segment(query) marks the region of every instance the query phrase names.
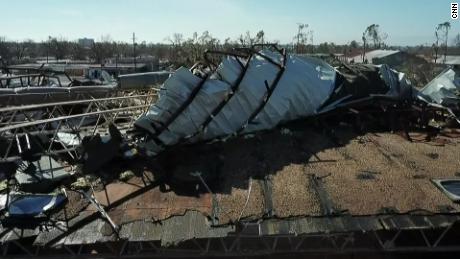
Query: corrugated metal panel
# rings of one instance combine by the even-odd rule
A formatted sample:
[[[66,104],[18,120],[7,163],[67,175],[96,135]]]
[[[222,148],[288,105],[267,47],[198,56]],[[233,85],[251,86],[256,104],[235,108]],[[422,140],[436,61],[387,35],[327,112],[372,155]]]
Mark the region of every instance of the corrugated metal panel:
[[[138,89],[149,88],[155,85],[160,85],[170,76],[171,72],[167,71],[158,71],[156,72],[138,73],[132,74],[120,75],[118,78],[118,85],[120,89],[127,90]]]

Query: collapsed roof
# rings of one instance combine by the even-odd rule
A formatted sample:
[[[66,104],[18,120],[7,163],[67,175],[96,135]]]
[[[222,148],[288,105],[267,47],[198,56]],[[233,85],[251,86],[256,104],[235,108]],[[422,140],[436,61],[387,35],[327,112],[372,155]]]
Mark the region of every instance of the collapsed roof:
[[[455,189],[459,165],[457,150],[459,132],[444,121],[451,113],[438,103],[434,106],[406,81],[404,75],[385,66],[343,64],[336,69],[319,60],[289,55],[273,45],[271,50],[242,49],[226,54],[222,63],[215,65],[210,62],[195,65],[190,71],[180,67],[162,86],[157,101],[131,96],[2,108],[5,116],[0,128],[2,161],[8,161],[10,170],[0,167],[4,177],[9,176],[0,203],[3,210],[0,241],[3,254],[15,253],[14,244],[22,251],[44,247],[39,251],[84,252],[103,254],[107,249],[119,255],[133,255],[147,246],[160,254],[170,247],[188,256],[198,246],[200,255],[223,248],[225,253],[263,250],[267,238],[276,238],[269,252],[279,248],[277,238],[304,252],[312,248],[337,249],[316,245],[319,240],[335,240],[354,238],[352,242],[343,242],[338,249],[359,247],[367,250],[374,245],[379,249],[395,251],[406,243],[398,238],[402,232],[422,234],[420,247],[433,250],[441,249],[452,240],[445,233],[456,232],[460,207],[430,181],[435,178],[450,179],[444,189]],[[126,77],[127,85],[136,86],[142,77]],[[95,134],[105,124],[110,136]],[[406,137],[410,142],[395,134],[386,133],[389,129]],[[365,127],[372,124],[381,126],[374,131]],[[38,119],[31,116],[37,109],[41,112]],[[442,122],[444,126],[432,125],[431,121]],[[40,226],[30,225],[40,218]],[[24,223],[33,230],[24,231]]]
[[[220,65],[213,71],[195,69],[191,70],[181,67],[165,82],[159,94],[159,99],[150,107],[149,111],[136,122],[137,128],[146,131],[150,138],[145,147],[153,154],[159,153],[164,147],[186,142],[194,142],[248,133],[272,128],[284,122],[321,114],[348,105],[369,101],[375,98],[388,100],[395,103],[412,98],[412,88],[402,73],[398,73],[385,65],[375,66],[360,66],[359,72],[348,65],[343,73],[335,69],[328,64],[318,59],[288,55],[275,47],[276,51],[253,51],[245,56],[234,55],[225,57]]]

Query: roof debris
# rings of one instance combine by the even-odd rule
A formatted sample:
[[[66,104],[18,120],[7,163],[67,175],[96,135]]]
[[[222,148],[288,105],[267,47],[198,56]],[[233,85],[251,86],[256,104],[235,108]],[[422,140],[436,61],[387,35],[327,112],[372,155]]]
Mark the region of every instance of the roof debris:
[[[420,91],[411,85],[404,75],[386,65],[354,64],[341,63],[337,68],[314,58],[291,55],[276,45],[269,44],[237,49],[230,52],[211,51],[205,52],[205,61],[188,69],[183,67],[172,73],[145,73],[122,76],[116,81],[99,71],[90,78],[69,81],[65,87],[53,71],[37,69],[38,75],[22,74],[0,79],[0,98],[6,98],[0,109],[0,191],[0,243],[34,237],[27,245],[61,249],[66,246],[100,243],[110,244],[123,241],[149,242],[164,247],[193,243],[203,248],[213,246],[201,243],[205,239],[219,240],[228,251],[237,244],[226,246],[224,239],[245,236],[261,238],[272,235],[330,234],[411,229],[449,229],[458,219],[460,207],[436,188],[458,190],[458,157],[460,100],[456,68],[447,69]],[[24,105],[33,92],[49,94],[52,98]],[[224,56],[218,66],[210,61],[210,55]],[[71,95],[73,91],[90,94],[85,100]],[[113,95],[96,95],[108,87]],[[32,229],[18,236],[15,229]],[[442,219],[435,217],[439,214],[447,215]],[[32,90],[22,95],[25,88]]]

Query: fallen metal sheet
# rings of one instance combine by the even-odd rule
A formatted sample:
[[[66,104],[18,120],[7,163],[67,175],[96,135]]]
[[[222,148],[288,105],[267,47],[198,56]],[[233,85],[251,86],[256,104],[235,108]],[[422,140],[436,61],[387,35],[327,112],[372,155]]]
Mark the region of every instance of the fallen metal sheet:
[[[79,136],[76,134],[64,132],[57,132],[57,139],[65,145],[68,146],[77,146],[81,144],[81,142]]]
[[[255,56],[244,61],[248,68],[244,72],[239,59],[234,57],[227,57],[208,80],[200,78],[185,68],[178,69],[165,83],[160,92],[158,102],[151,106],[150,110],[136,122],[136,126],[143,128],[152,134],[156,134],[159,140],[168,145],[175,144],[181,139],[200,132],[193,140],[208,139],[224,136],[238,132],[246,133],[275,126],[280,122],[314,114],[316,109],[330,94],[334,86],[335,70],[327,64],[321,61],[309,62],[294,56],[284,57],[277,53],[265,52],[261,54],[269,56],[277,62],[278,66],[259,56]],[[166,131],[158,132],[154,129],[163,124],[168,124],[172,111],[178,110],[183,104],[189,102],[188,106],[171,122]],[[224,101],[229,101],[203,130],[201,125],[216,107]],[[232,85],[236,83],[240,73],[245,73],[239,85],[238,89],[230,100],[226,100],[232,91]],[[260,113],[254,113],[261,107]],[[197,95],[191,100],[193,94]]]
[[[359,107],[359,105],[377,105],[380,103],[387,103],[396,104],[402,101],[411,99],[413,94],[414,89],[403,73],[398,72],[392,69],[387,65],[344,64],[337,68],[337,73],[335,85],[335,89],[329,97],[327,101],[322,105],[318,112],[323,113],[343,107]]]
[[[138,73],[122,75],[118,76],[118,87],[123,90],[144,89],[163,84],[166,79],[172,74],[168,71],[157,71],[155,72]]]
[[[0,211],[1,211],[6,207],[7,199],[7,194],[0,194]]]
[[[160,91],[158,101],[153,104],[147,113],[136,121],[135,125],[149,134],[152,140],[146,142],[145,147],[154,155],[162,151],[165,147],[186,141],[191,142],[248,133],[260,130],[273,128],[280,123],[329,111],[340,105],[345,105],[350,101],[372,100],[373,94],[391,98],[393,102],[400,101],[404,92],[411,88],[402,74],[392,70],[386,65],[375,67],[377,78],[386,86],[385,91],[373,91],[371,87],[374,82],[368,80],[364,93],[351,91],[348,86],[337,80],[340,73],[323,61],[312,58],[298,57],[281,52],[259,51],[245,59],[233,56],[226,57],[213,73],[198,72],[206,74],[201,78],[183,67],[178,69],[164,84]],[[349,92],[352,96],[340,98],[324,107],[325,102],[330,100],[332,96],[340,96]]]
[[[64,179],[70,176],[69,172],[65,170],[67,168],[60,164],[50,156],[42,156],[39,161],[32,162],[27,165],[18,168],[16,172],[15,177],[20,187],[23,191],[35,193],[45,193],[49,192],[60,182]]]
[[[90,96],[93,98],[102,98],[113,92],[117,91],[117,84],[112,84],[110,85],[80,86],[68,87],[52,87],[48,86],[38,87],[28,87],[6,88],[0,88],[0,107],[6,104],[11,105],[15,105],[36,104],[54,102],[71,101],[81,99],[81,96]]]
[[[458,68],[448,68],[443,71],[435,78],[430,82],[420,91],[419,96],[427,101],[442,105],[449,108],[455,108],[458,110],[460,107],[460,76]]]

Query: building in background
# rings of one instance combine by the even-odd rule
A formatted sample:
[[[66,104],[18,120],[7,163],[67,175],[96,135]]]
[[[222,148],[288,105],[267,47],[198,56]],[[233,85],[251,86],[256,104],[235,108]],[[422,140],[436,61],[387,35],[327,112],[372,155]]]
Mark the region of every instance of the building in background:
[[[351,63],[358,63],[381,64],[386,64],[392,67],[397,66],[404,62],[405,58],[407,57],[407,53],[403,51],[395,50],[388,50],[379,49],[375,50],[368,51],[365,55],[363,63],[363,59],[362,54],[360,54],[350,58],[349,61]]]
[[[89,48],[88,49],[92,47],[94,43],[94,39],[90,38],[85,38],[87,37],[78,39],[78,44],[85,48]]]

